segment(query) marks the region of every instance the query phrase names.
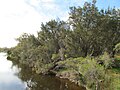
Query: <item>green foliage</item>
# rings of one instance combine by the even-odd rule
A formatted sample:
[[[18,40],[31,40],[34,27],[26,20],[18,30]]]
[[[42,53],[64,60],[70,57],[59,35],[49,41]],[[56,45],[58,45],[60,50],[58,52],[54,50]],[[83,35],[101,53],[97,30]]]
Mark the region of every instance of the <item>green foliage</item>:
[[[56,60],[60,58],[59,54],[52,54],[52,58],[50,59],[55,60]]]
[[[38,62],[35,64],[35,66],[32,70],[36,72],[38,74],[42,73],[43,74],[47,74],[49,69],[52,67],[53,67],[54,64],[50,63],[49,64],[45,64]]]
[[[76,54],[77,50],[79,52],[81,56],[85,56],[89,55],[96,56],[101,55],[104,51],[105,50],[110,54],[112,55],[114,51],[113,50],[113,49],[115,46],[120,40],[120,26],[119,12],[115,8],[106,10],[98,10],[96,6],[95,2],[90,3],[86,2],[83,7],[71,7],[70,10],[70,14],[69,21],[73,28],[73,33],[74,33],[72,37],[71,38],[71,44],[73,41],[75,46],[73,47],[75,51]],[[71,48],[74,45],[70,45]]]
[[[110,89],[108,90],[119,90],[120,88],[120,68],[113,68],[109,70],[108,69],[108,73],[112,81],[110,87],[109,86]]]
[[[0,52],[5,52],[5,53],[10,49],[6,47],[2,48],[0,48]]]
[[[104,64],[105,69],[112,68],[113,63],[113,59],[109,57],[111,56],[106,52],[104,52],[104,53],[101,57],[100,55],[100,59]]]
[[[120,52],[120,43],[119,43],[116,45],[115,46],[114,51],[115,49],[116,53]]]
[[[108,90],[106,89],[110,90],[109,89],[111,83],[111,79],[110,79],[111,77],[106,73],[106,69],[105,67],[98,64],[96,59],[93,59],[89,57],[83,58],[84,57],[80,57],[76,58],[70,58],[64,61],[62,61],[58,62],[58,65],[64,67],[64,69],[62,68],[63,69],[59,71],[58,74],[63,77],[66,77],[73,80],[74,81],[81,85],[83,85],[92,90]],[[66,75],[67,73],[67,76]]]
[[[104,10],[98,10],[97,6],[96,5],[96,0],[92,0],[94,1],[91,3],[86,2],[83,7],[70,7],[70,9],[69,18],[67,22],[62,21],[58,21],[52,20],[43,24],[42,22],[41,26],[41,30],[37,33],[37,37],[33,35],[25,33],[15,40],[19,41],[18,42],[17,46],[11,48],[7,50],[8,59],[12,60],[14,65],[20,64],[21,67],[21,65],[25,65],[32,68],[32,70],[36,72],[37,73],[46,73],[52,70],[56,71],[60,74],[62,73],[66,74],[67,72],[67,76],[72,75],[71,78],[74,79],[90,88],[98,90],[98,88],[102,88],[106,89],[107,83],[110,79],[108,75],[106,73],[107,69],[111,67],[112,66],[112,62],[111,57],[114,57],[115,51],[118,52],[120,48],[120,43],[119,45],[120,39],[120,9],[116,10],[115,8]],[[98,62],[99,60],[103,62],[103,65],[100,65]]]

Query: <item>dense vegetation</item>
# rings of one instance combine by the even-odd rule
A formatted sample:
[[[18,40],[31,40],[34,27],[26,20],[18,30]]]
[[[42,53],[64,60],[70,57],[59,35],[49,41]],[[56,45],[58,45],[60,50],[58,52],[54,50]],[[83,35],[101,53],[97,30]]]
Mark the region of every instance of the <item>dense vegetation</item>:
[[[10,48],[7,53],[8,57],[12,62],[13,60],[14,65],[20,64],[23,65],[23,64],[29,67],[34,71],[39,74],[44,74],[53,73],[60,77],[67,78],[72,81],[76,83],[84,86],[88,88],[88,89],[97,90],[116,90],[120,89],[120,85],[116,84],[117,86],[112,85],[114,81],[115,83],[115,79],[111,78],[112,77],[112,69],[110,68],[120,67],[120,64],[116,65],[115,62],[120,60],[115,59],[118,55],[119,57],[120,47],[120,10],[118,9],[113,8],[109,8],[106,10],[102,10],[104,9],[99,10],[96,6],[96,1],[94,0],[92,1],[94,2],[90,3],[86,2],[83,7],[70,7],[69,17],[68,21],[60,21],[52,20],[43,24],[42,22],[41,27],[41,31],[37,32],[37,36],[25,33],[18,38],[17,39],[18,43],[17,46]],[[118,74],[117,78],[120,77]]]
[[[0,52],[5,52],[5,54],[8,50],[8,48],[6,47],[2,48],[0,48]]]

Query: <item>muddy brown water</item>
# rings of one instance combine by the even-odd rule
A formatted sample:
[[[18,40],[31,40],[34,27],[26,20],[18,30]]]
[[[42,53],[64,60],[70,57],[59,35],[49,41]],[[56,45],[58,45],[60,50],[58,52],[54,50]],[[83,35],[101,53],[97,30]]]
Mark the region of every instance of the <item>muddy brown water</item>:
[[[18,66],[13,66],[11,61],[8,61],[6,58],[5,53],[0,53],[0,90],[85,90],[85,88],[79,86],[65,79],[61,79],[57,77],[48,75],[38,75],[33,72],[31,72],[30,68],[24,67],[26,66],[21,66],[21,68],[18,68]]]

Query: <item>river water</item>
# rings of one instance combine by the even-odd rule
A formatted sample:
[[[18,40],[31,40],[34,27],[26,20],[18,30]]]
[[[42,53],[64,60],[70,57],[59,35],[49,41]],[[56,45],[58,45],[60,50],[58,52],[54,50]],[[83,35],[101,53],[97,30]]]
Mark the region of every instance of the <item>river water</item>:
[[[47,75],[45,76],[46,75],[42,76],[44,75],[38,75],[31,71],[30,68],[29,68],[25,66],[21,66],[21,68],[18,68],[18,66],[13,66],[12,62],[7,60],[6,58],[6,54],[4,53],[0,53],[0,90],[86,90],[82,87],[80,87],[76,85],[73,83],[69,82],[69,81],[64,79],[60,79],[56,77]]]

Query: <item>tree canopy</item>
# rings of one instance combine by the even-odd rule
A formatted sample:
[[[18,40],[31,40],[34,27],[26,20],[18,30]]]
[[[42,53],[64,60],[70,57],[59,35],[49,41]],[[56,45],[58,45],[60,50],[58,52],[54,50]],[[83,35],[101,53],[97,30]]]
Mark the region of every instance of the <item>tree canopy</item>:
[[[68,60],[70,59],[68,58],[88,57],[87,56],[93,57],[97,57],[104,54],[104,52],[109,53],[110,57],[114,57],[115,51],[119,49],[120,37],[120,10],[115,8],[109,8],[105,10],[101,9],[99,10],[97,6],[96,5],[96,1],[94,0],[93,1],[92,3],[86,2],[83,7],[70,7],[69,17],[68,21],[60,21],[52,20],[43,24],[42,22],[40,31],[37,32],[37,36],[25,33],[18,38],[17,39],[18,43],[17,46],[10,48],[8,52],[7,51],[8,57],[8,59],[12,60],[18,63],[27,65],[32,68],[32,69],[38,73],[44,73],[52,69],[59,63],[56,62]],[[109,66],[108,61],[106,66]],[[92,68],[92,65],[89,66]]]

